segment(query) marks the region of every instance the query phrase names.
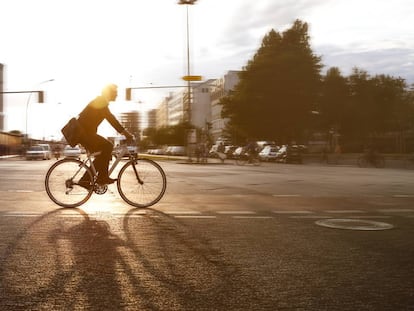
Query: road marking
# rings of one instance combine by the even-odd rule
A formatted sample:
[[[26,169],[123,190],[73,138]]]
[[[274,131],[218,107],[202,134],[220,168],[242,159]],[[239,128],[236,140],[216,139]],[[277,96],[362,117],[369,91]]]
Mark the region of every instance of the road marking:
[[[323,220],[315,221],[315,224],[324,227],[336,229],[354,230],[369,231],[374,231],[392,229],[394,226],[390,224],[382,222],[371,221],[367,220],[347,219],[327,219]]]
[[[177,215],[173,217],[178,218],[182,218],[199,219],[212,219],[217,218],[216,216],[208,215]]]
[[[188,214],[201,214],[201,212],[199,211],[184,210],[182,211],[164,211],[165,214],[169,214],[174,215],[179,214],[183,215]]]
[[[232,218],[237,219],[273,219],[273,217],[269,216],[232,216]]]
[[[339,214],[348,213],[365,213],[365,211],[357,210],[327,210],[324,212],[331,213],[341,213]]]
[[[385,213],[398,213],[403,212],[401,213],[408,212],[414,212],[414,209],[380,209],[377,211]]]
[[[398,195],[392,195],[392,197],[397,198],[414,198],[414,195],[410,194],[400,194]]]
[[[8,192],[17,193],[32,193],[36,191],[31,190],[20,190],[16,189],[18,190],[8,190]]]
[[[363,215],[365,216],[349,216],[349,218],[356,219],[388,219],[393,217],[391,216],[369,216]]]
[[[293,211],[276,210],[274,211],[273,212],[273,213],[278,214],[311,214],[314,212],[310,211],[299,210]]]
[[[295,219],[324,219],[333,218],[329,216],[313,215],[302,215],[300,216],[291,216],[288,218]]]
[[[256,214],[255,212],[251,211],[217,211],[216,213],[224,215],[232,215],[239,214],[243,215],[250,214]]]

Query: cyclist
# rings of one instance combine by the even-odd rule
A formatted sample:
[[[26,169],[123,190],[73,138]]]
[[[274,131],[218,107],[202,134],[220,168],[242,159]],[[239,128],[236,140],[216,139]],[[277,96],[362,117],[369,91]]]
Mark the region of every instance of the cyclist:
[[[258,157],[259,150],[259,146],[255,140],[249,140],[247,144],[244,151],[248,155],[249,161],[250,162],[254,161],[252,160]]]
[[[112,184],[116,179],[109,178],[108,171],[109,162],[111,159],[113,147],[111,142],[97,134],[97,129],[101,122],[105,119],[111,124],[114,129],[125,136],[130,141],[133,137],[119,122],[109,109],[109,104],[117,98],[117,85],[113,84],[109,84],[102,89],[101,95],[97,97],[88,104],[79,115],[78,120],[84,131],[84,135],[79,142],[90,152],[101,152],[96,157],[94,161],[94,165],[98,173],[97,184]],[[79,185],[87,188],[91,185],[86,174],[79,180]]]

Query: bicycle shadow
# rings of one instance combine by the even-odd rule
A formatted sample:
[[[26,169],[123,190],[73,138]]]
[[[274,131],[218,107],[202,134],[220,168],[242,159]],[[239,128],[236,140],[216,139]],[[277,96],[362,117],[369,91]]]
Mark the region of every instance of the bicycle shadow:
[[[131,307],[135,310],[187,310],[202,309],[209,305],[217,309],[224,309],[238,299],[243,306],[243,297],[249,297],[250,303],[255,295],[247,283],[241,286],[238,269],[231,263],[201,234],[176,218],[152,209],[134,209],[127,212],[117,226],[122,228],[118,234],[113,233],[107,221],[94,219],[82,209],[59,209],[43,215],[27,225],[8,245],[4,253],[0,256],[0,309],[55,309],[70,310],[84,308],[91,310],[122,310]]]
[[[145,288],[147,294],[145,298],[155,310],[196,310],[205,309],[207,305],[216,310],[233,309],[236,301],[238,306],[246,306],[254,301],[258,302],[256,294],[248,282],[243,282],[239,268],[234,263],[230,262],[220,250],[214,247],[210,241],[200,232],[179,219],[154,209],[139,209],[133,209],[126,214],[123,220],[123,226],[126,237],[126,242],[140,266],[141,275],[131,273],[132,281],[137,285],[142,284],[143,278],[155,285],[159,296],[155,296]]]
[[[1,264],[0,273],[0,309],[54,309],[69,310],[84,307],[93,310],[103,310],[108,308],[108,303],[116,309],[121,309],[122,297],[116,281],[116,263],[119,258],[116,249],[123,242],[112,234],[107,223],[91,219],[87,213],[80,209],[59,209],[43,215],[25,227],[8,246],[0,259]],[[106,292],[111,294],[102,295]]]

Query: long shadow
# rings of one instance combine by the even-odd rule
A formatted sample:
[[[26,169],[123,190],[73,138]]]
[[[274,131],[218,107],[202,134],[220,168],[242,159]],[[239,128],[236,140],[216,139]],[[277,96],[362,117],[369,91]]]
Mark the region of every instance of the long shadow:
[[[200,232],[194,229],[179,219],[153,209],[132,209],[125,216],[123,220],[123,226],[126,237],[126,246],[132,251],[136,261],[141,264],[141,273],[143,272],[146,279],[152,280],[153,287],[142,288],[142,275],[138,275],[132,271],[128,272],[135,289],[141,288],[136,294],[145,295],[146,304],[151,303],[151,310],[199,310],[203,309],[228,310],[258,302],[257,294],[251,285],[244,280],[238,266],[227,259],[223,253],[213,247],[211,242]],[[163,293],[159,296],[154,296],[154,292]]]
[[[122,296],[116,278],[116,266],[121,260],[116,248],[124,243],[111,233],[106,222],[92,219],[82,209],[60,209],[43,215],[25,227],[8,246],[0,260],[1,264],[0,273],[0,309],[21,310],[53,309],[72,310],[82,308],[90,310],[106,310],[109,306],[115,310],[122,310]],[[70,211],[69,216],[65,211]]]
[[[240,277],[240,269],[233,263],[229,262],[221,252],[213,247],[211,242],[199,231],[176,218],[153,209],[132,209],[125,214],[122,220],[122,228],[125,235],[123,239],[111,232],[109,225],[106,221],[93,219],[82,209],[59,209],[40,216],[30,223],[9,243],[0,257],[0,310],[37,310],[41,309],[60,310],[74,310],[78,309],[97,310],[200,310],[204,309],[228,310],[238,306],[246,306],[259,300],[250,283]]]

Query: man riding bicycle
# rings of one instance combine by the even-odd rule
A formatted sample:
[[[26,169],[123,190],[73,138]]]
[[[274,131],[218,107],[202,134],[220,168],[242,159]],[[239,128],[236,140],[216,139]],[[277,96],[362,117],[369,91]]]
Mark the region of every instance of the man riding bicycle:
[[[97,184],[112,184],[116,179],[109,178],[108,171],[109,162],[112,156],[113,144],[103,137],[97,134],[97,128],[105,118],[111,124],[114,129],[125,136],[130,141],[133,137],[119,122],[109,109],[109,104],[117,98],[117,87],[114,83],[106,86],[102,90],[101,95],[97,97],[88,104],[79,115],[78,120],[84,131],[84,136],[80,139],[80,143],[90,152],[100,152],[100,154],[95,157],[94,165],[98,173]],[[87,175],[85,175],[80,179],[79,184],[84,187],[88,187],[91,185]]]

